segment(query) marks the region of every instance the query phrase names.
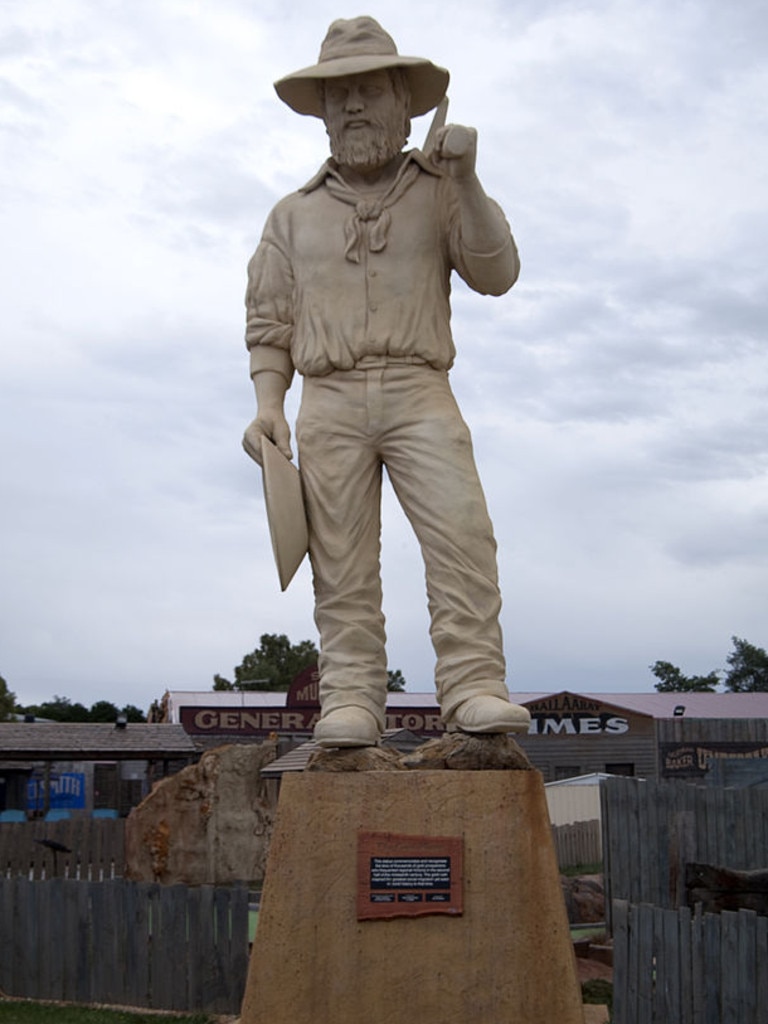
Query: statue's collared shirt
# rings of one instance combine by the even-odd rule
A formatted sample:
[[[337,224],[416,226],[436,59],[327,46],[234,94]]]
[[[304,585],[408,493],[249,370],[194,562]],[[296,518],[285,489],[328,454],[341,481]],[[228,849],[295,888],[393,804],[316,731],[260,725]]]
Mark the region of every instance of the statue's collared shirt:
[[[423,361],[438,369],[449,370],[456,355],[450,328],[450,274],[453,269],[477,292],[499,294],[513,284],[517,270],[517,256],[511,234],[502,250],[488,254],[471,253],[462,245],[459,212],[452,181],[436,172],[420,152],[410,151],[390,188],[378,199],[355,193],[342,179],[331,160],[300,190],[286,197],[270,212],[260,244],[248,266],[246,343],[251,352],[251,373],[274,368],[289,378],[294,368],[304,375],[321,376],[330,372],[354,368],[363,358],[378,357]]]

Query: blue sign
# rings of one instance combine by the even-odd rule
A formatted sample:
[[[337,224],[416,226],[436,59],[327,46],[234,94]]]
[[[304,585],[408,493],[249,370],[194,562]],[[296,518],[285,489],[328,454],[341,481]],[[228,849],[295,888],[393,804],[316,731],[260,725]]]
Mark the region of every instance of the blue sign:
[[[52,772],[50,776],[50,800],[48,805],[50,809],[83,809],[85,805],[85,774],[74,772]],[[27,809],[34,811],[44,810],[45,805],[45,779],[41,776],[33,776],[27,782]]]

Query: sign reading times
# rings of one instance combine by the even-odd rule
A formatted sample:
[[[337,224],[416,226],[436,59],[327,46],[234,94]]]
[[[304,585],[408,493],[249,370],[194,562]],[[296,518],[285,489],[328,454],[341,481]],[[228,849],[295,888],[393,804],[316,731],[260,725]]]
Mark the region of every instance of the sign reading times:
[[[462,911],[462,867],[463,841],[461,837],[412,836],[389,833],[359,832],[358,839],[357,920],[433,914],[461,915]]]
[[[632,714],[623,709],[596,699],[564,691],[526,704],[532,719],[529,731],[530,736],[618,736],[630,732],[639,733],[652,731],[653,721],[651,716]]]

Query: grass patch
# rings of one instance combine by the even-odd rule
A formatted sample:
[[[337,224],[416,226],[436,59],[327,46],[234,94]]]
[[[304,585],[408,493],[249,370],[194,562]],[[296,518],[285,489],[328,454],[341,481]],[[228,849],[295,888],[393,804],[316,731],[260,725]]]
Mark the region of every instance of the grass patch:
[[[604,925],[597,926],[583,925],[576,926],[570,925],[570,932],[572,940],[576,941],[590,939],[598,939],[605,940],[606,934]]]
[[[585,981],[582,985],[582,999],[584,1004],[604,1004],[608,1006],[609,1011],[612,1010],[613,990],[611,982],[604,979],[592,979]]]
[[[162,1014],[146,1011],[137,1012],[103,1008],[98,1008],[24,1001],[0,1000],[0,1024],[213,1024],[214,1019],[206,1014],[178,1015]]]

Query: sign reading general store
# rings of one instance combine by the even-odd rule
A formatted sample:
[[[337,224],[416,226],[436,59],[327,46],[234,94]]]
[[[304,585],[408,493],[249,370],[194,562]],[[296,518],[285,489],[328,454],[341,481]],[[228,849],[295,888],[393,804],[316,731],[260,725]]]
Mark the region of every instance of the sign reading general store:
[[[298,733],[311,732],[320,715],[319,708],[296,708],[282,707],[260,708],[227,708],[205,707],[181,707],[180,712],[180,721],[188,733],[195,735],[213,734],[232,735],[266,735],[271,732],[286,733]],[[435,708],[404,708],[388,710],[386,716],[386,729],[405,729],[413,732],[438,735],[443,730],[439,710]]]
[[[319,679],[316,666],[310,666],[296,677],[287,693],[285,705],[269,707],[259,706],[181,706],[178,719],[190,735],[266,736],[272,733],[311,733],[320,715],[319,690]],[[439,708],[435,705],[423,707],[388,707],[386,713],[386,730],[405,730],[429,736],[439,735],[443,730]],[[236,695],[247,700],[247,692]]]

